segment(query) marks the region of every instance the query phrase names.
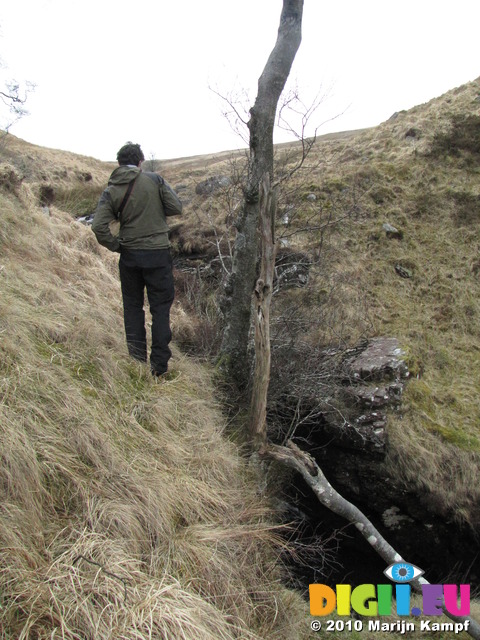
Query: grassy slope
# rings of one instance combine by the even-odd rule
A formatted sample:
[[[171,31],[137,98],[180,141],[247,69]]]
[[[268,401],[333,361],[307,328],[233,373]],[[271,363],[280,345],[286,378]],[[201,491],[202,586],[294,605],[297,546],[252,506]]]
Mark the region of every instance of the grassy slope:
[[[389,450],[385,468],[409,489],[424,495],[425,505],[433,504],[436,510],[477,527],[480,497],[480,369],[479,365],[480,311],[479,257],[480,169],[479,153],[429,153],[438,134],[450,132],[454,116],[480,116],[480,79],[406,112],[401,112],[377,128],[319,138],[302,170],[284,187],[280,202],[280,218],[288,210],[290,219],[289,227],[279,226],[279,235],[288,236],[292,249],[309,252],[315,259],[308,289],[281,294],[275,304],[279,312],[314,309],[317,320],[303,338],[308,345],[356,344],[359,339],[376,335],[397,335],[405,351],[412,376],[406,390],[402,415],[392,415],[389,424]],[[179,242],[183,251],[205,251],[222,235],[226,216],[234,217],[240,196],[234,189],[207,198],[193,195],[194,184],[211,175],[231,172],[233,164],[222,155],[216,159],[184,159],[164,168],[190,188],[191,199]],[[284,171],[292,168],[299,155],[298,146],[281,146],[277,151],[278,164]],[[402,239],[388,238],[381,225],[391,223],[403,233]],[[309,222],[320,227],[337,219],[337,223],[321,231],[296,232]],[[397,263],[407,269],[413,277],[402,279],[395,270]],[[230,156],[238,163],[239,153]],[[215,225],[217,237],[211,237]]]
[[[390,448],[386,465],[409,487],[426,492],[426,504],[433,501],[437,508],[478,526],[480,441],[480,378],[479,355],[480,284],[478,277],[480,174],[479,156],[468,153],[429,155],[435,136],[450,129],[452,118],[458,115],[479,116],[480,79],[405,113],[377,128],[359,135],[349,144],[328,149],[330,164],[323,173],[322,182],[335,179],[344,191],[341,197],[352,200],[355,189],[356,214],[331,240],[337,251],[332,257],[332,270],[354,283],[363,296],[358,307],[358,327],[368,327],[368,333],[398,336],[405,350],[413,376],[406,390],[404,415],[391,417],[389,428]],[[381,224],[389,222],[403,232],[402,240],[387,238]],[[402,280],[395,271],[396,263],[406,267],[413,275]],[[365,307],[369,318],[361,322]]]
[[[12,180],[2,183],[0,202],[0,638],[141,639],[298,638],[308,629],[305,604],[281,586],[278,558],[281,552],[267,508],[258,495],[237,449],[223,437],[224,421],[216,406],[208,373],[175,351],[175,380],[156,385],[146,369],[126,358],[115,259],[97,246],[91,232],[54,207],[48,219],[36,205],[29,185],[12,188]]]
[[[0,285],[1,397],[3,441],[1,536],[4,541],[2,615],[13,638],[28,623],[44,638],[59,623],[89,637],[85,629],[123,628],[128,638],[136,624],[145,635],[149,623],[158,635],[175,638],[181,625],[188,637],[224,637],[253,633],[265,638],[297,637],[308,628],[296,603],[288,610],[289,593],[277,591],[278,614],[272,615],[277,582],[264,582],[271,566],[264,515],[236,451],[221,438],[222,420],[213,402],[207,373],[176,352],[176,368],[182,375],[161,389],[125,358],[115,261],[96,246],[88,232],[55,209],[50,221],[40,216],[26,188],[22,187],[23,204],[12,193],[2,196]],[[326,221],[331,212],[341,218],[318,253],[320,238],[313,232],[292,238],[294,248],[311,249],[319,261],[312,271],[313,290],[308,291],[308,304],[316,303],[323,322],[304,338],[315,343],[341,339],[351,344],[364,335],[397,335],[403,343],[414,376],[407,389],[404,415],[390,417],[388,468],[411,489],[424,490],[437,507],[473,523],[478,509],[479,416],[478,317],[478,215],[466,216],[461,203],[480,196],[478,165],[465,154],[433,158],[427,155],[436,131],[447,130],[453,114],[478,112],[479,81],[409,111],[375,129],[318,141],[306,171],[297,174],[281,204],[293,205],[299,224],[315,209]],[[36,196],[46,182],[65,194],[61,205],[72,211],[67,195],[73,193],[73,213],[87,173],[93,173],[86,190],[93,201],[111,168],[108,164],[29,146],[24,172]],[[228,173],[230,167],[223,157],[178,160],[161,166],[169,182],[188,186],[183,248],[204,248],[213,223],[221,223],[226,213],[222,203],[194,195],[195,184],[214,173]],[[381,227],[386,221],[403,230],[403,240],[388,239]],[[7,158],[19,168],[26,151],[20,140]],[[173,318],[178,332],[191,322],[179,305]],[[399,262],[414,275],[401,280],[393,268]],[[288,295],[299,305],[305,295],[297,290]],[[124,606],[124,581],[128,579],[127,598],[136,604]],[[318,197],[314,204],[305,198],[311,191]],[[97,560],[111,575],[86,560]],[[415,137],[404,135],[416,128]]]

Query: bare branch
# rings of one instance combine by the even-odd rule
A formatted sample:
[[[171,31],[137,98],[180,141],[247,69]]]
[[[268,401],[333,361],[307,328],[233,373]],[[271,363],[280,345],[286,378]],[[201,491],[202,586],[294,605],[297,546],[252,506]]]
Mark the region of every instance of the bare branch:
[[[25,106],[27,100],[30,93],[34,91],[35,87],[34,83],[27,81],[23,88],[16,80],[12,80],[5,83],[5,90],[0,90],[0,99],[7,109],[9,116],[2,115],[2,120],[5,120],[0,125],[3,130],[1,138],[5,138],[11,127],[23,117],[29,113]]]
[[[109,576],[114,578],[123,583],[124,587],[124,604],[128,603],[127,602],[127,580],[110,571],[105,569],[103,565],[97,562],[92,560],[81,554],[76,557],[72,563],[74,567],[79,560],[83,560],[92,565],[99,567],[102,572]]]
[[[249,101],[247,94],[243,89],[241,92],[240,97],[236,96],[235,98],[232,91],[227,97],[219,91],[209,86],[210,90],[228,105],[229,109],[223,111],[222,114],[227,120],[233,132],[239,136],[248,147],[249,142],[248,125],[248,110],[245,105],[247,105]],[[240,111],[241,106],[245,114],[243,117]]]
[[[333,512],[351,522],[373,548],[387,564],[405,562],[401,555],[391,546],[363,513],[354,505],[348,501],[331,486],[313,457],[301,449],[290,440],[286,447],[272,444],[262,451],[262,455],[270,457],[296,470],[311,488],[317,497],[320,503]],[[469,627],[466,632],[476,640],[480,640],[480,624],[469,616],[454,616],[443,607],[444,614],[454,621],[463,622],[469,621]],[[422,585],[430,584],[421,576],[411,581],[414,590],[421,591]]]

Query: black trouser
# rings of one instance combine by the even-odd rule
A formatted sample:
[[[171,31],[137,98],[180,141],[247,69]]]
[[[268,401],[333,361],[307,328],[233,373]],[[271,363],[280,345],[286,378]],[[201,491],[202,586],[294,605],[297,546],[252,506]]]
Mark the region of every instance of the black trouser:
[[[124,320],[127,344],[129,353],[133,358],[147,362],[147,350],[144,305],[144,290],[146,286],[148,299],[152,320],[152,344],[150,358],[150,365],[153,373],[161,374],[167,371],[169,360],[172,354],[168,346],[171,340],[170,319],[170,309],[174,299],[174,285],[172,269],[172,261],[169,249],[147,250],[130,250],[122,249],[119,265],[124,311]]]

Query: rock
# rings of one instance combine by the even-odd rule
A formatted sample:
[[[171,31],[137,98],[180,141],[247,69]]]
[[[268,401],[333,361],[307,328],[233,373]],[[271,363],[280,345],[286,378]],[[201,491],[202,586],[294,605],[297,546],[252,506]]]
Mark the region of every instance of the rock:
[[[410,517],[400,513],[400,509],[396,506],[392,506],[384,511],[382,514],[382,519],[385,526],[390,529],[401,529],[403,525],[409,525],[414,524],[415,521]]]
[[[378,409],[388,407],[395,407],[400,404],[403,391],[403,384],[399,382],[392,382],[391,384],[380,386],[359,387],[357,386],[348,387],[347,392],[352,396],[352,400],[361,408],[366,409]]]
[[[232,180],[227,176],[221,175],[216,175],[218,176],[213,176],[204,181],[199,183],[196,187],[195,191],[197,195],[210,195],[215,192],[230,185]]]
[[[307,201],[311,201],[312,202],[316,201],[317,198],[315,194],[313,193],[309,193],[307,197]]]
[[[275,264],[275,271],[274,286],[275,290],[284,289],[295,287],[303,287],[308,283],[311,258],[306,254],[298,252],[289,251],[287,247],[283,246],[278,252]]]
[[[415,482],[407,483],[397,477],[396,466],[405,463],[397,457],[383,459],[388,445],[387,410],[399,411],[404,383],[409,376],[398,339],[391,337],[380,337],[364,342],[348,352],[342,362],[346,377],[338,382],[345,389],[327,398],[329,413],[323,414],[316,424],[300,434],[306,438],[301,444],[313,454],[329,482],[347,499],[364,511],[378,530],[388,529],[389,542],[407,557],[414,557],[420,567],[434,567],[436,576],[442,576],[446,566],[455,567],[456,575],[466,574],[478,564],[478,541],[474,540],[475,528],[457,526],[441,500],[436,499],[432,492],[419,489]],[[338,555],[342,580],[347,566],[350,571],[354,566],[357,582],[368,582],[374,574],[377,557],[374,553],[366,562],[367,579],[362,577],[356,562],[366,556],[365,542],[360,536],[356,542],[346,538],[340,541]],[[306,493],[302,484],[296,494],[294,502],[302,511],[312,515],[311,530],[320,525],[334,530],[344,526],[342,520],[318,505],[316,497]],[[341,351],[333,346],[330,351],[333,359]],[[324,571],[324,566],[319,564],[318,571]],[[378,573],[385,568],[381,564]]]
[[[346,372],[353,380],[357,380],[381,381],[387,379],[398,381],[409,376],[407,365],[402,358],[405,354],[401,348],[397,339],[390,337],[378,337],[369,341],[365,349],[357,356],[346,363]]]
[[[407,279],[412,277],[413,276],[413,272],[400,264],[396,263],[394,268],[395,268],[396,273],[401,277]]]
[[[401,404],[405,381],[409,376],[409,371],[404,359],[404,353],[395,337],[378,337],[369,340],[365,340],[355,347],[345,352],[341,347],[331,347],[323,352],[325,369],[324,376],[326,381],[331,376],[330,388],[332,395],[328,397],[321,391],[322,401],[314,419],[315,446],[329,449],[360,452],[367,457],[378,459],[384,457],[387,443],[387,416],[390,411],[399,411]]]
[[[387,439],[386,432],[388,410],[398,410],[401,404],[405,379],[410,375],[403,358],[404,354],[396,338],[386,337],[378,337],[364,342],[347,353],[343,362],[344,384],[337,396],[338,406],[345,408],[325,417],[327,425],[326,429],[336,447],[356,450],[374,457],[384,456]]]
[[[330,438],[330,443],[347,450],[351,449],[363,452],[375,457],[384,456],[386,444],[386,416],[382,414],[372,413],[368,415],[361,415],[353,421],[344,421],[341,426],[333,422],[329,421],[325,429],[325,434]]]
[[[401,240],[403,237],[403,232],[399,230],[395,227],[389,223],[385,223],[381,226],[386,233],[387,238],[393,238]]]
[[[295,206],[290,204],[285,207],[282,214],[281,215],[281,220],[283,225],[288,226],[290,222],[291,213],[295,210]]]
[[[77,217],[76,221],[81,223],[87,226],[91,226],[93,222],[94,217],[95,213],[92,213],[85,216]]]

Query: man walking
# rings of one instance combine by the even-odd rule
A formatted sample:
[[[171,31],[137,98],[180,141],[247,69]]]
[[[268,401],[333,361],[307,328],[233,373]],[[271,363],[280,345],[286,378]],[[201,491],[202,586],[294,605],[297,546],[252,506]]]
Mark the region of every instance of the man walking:
[[[119,265],[126,337],[129,354],[140,361],[147,362],[147,352],[144,305],[144,291],[146,287],[152,322],[152,344],[150,358],[150,366],[153,375],[160,376],[167,372],[171,352],[169,346],[171,338],[170,321],[170,310],[174,297],[174,285],[166,216],[179,215],[182,211],[182,203],[164,179],[156,173],[142,172],[141,164],[144,160],[144,155],[139,145],[128,142],[117,153],[118,168],[110,175],[108,186],[101,195],[91,227],[99,243],[112,251],[120,253]],[[117,220],[121,223],[118,238],[111,234],[110,224]]]

